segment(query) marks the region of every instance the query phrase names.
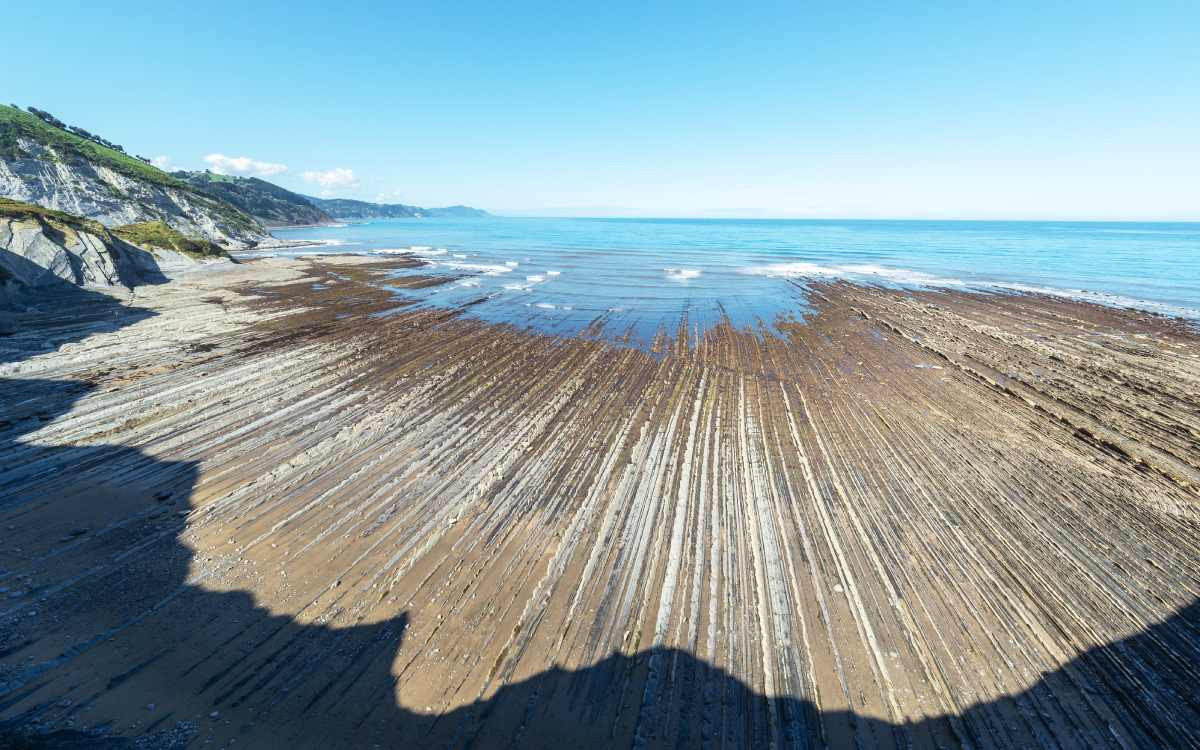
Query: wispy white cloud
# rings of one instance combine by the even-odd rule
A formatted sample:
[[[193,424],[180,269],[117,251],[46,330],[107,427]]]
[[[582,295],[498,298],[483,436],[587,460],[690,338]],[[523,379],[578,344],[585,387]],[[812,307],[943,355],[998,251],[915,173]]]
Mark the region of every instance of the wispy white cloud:
[[[221,174],[230,174],[253,175],[262,177],[276,175],[288,170],[287,166],[282,164],[261,161],[246,156],[232,157],[217,153],[205,155],[204,160],[212,171]]]
[[[151,163],[155,166],[165,171],[169,171],[173,166],[170,157],[162,155],[151,158]]]
[[[321,196],[330,196],[335,189],[357,186],[357,179],[352,169],[337,167],[323,171],[305,171],[303,175],[304,181],[315,183],[321,187]]]

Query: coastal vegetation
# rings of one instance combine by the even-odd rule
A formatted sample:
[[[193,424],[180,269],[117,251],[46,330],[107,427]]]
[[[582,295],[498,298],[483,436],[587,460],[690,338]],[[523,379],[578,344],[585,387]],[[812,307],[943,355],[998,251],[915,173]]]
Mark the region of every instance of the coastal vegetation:
[[[124,147],[110,141],[79,126],[68,125],[44,110],[31,106],[25,109],[45,122],[57,128],[68,131],[107,148],[120,152],[125,153]],[[151,160],[145,157],[135,155],[135,158],[147,164],[152,164]]]
[[[340,219],[403,218],[444,217],[471,218],[489,216],[486,211],[461,205],[439,208],[426,208],[404,204],[384,204],[350,199],[332,198],[321,198],[306,196],[313,204],[335,218]]]
[[[328,224],[338,217],[355,219],[483,216],[487,213],[470,207],[424,208],[402,204],[382,204],[346,199],[315,198],[299,194],[259,178],[219,174],[208,170],[165,172],[144,157],[128,154],[123,146],[83,128],[68,124],[48,112],[31,106],[27,112],[15,105],[0,105],[0,161],[7,164],[9,175],[0,182],[0,194],[58,208],[82,206],[81,212],[110,226],[120,223],[158,221],[174,226],[184,234],[204,233],[207,239],[232,246],[254,246],[268,235],[265,226]],[[45,170],[46,162],[66,165],[69,169]]]
[[[200,238],[190,238],[161,221],[142,222],[109,228],[97,221],[32,204],[0,197],[0,218],[39,221],[59,230],[68,229],[90,233],[108,241],[113,235],[124,241],[147,250],[172,250],[196,258],[229,258],[228,252],[216,243]]]
[[[332,198],[320,198],[308,196],[309,200],[328,214],[339,219],[401,218],[417,218],[423,216],[423,208],[402,204],[382,204],[350,199]]]
[[[223,248],[209,240],[187,236],[162,221],[140,222],[109,228],[99,221],[29,203],[0,198],[0,283],[0,309],[20,308],[32,301],[75,288],[132,287],[163,282],[176,274],[191,270],[201,263],[233,260]],[[60,314],[73,317],[80,311],[76,305],[83,297],[70,295],[71,304],[61,303]]]
[[[11,174],[10,181],[0,185],[0,195],[29,199],[40,204],[61,205],[59,195],[68,192],[75,197],[82,195],[89,209],[83,212],[110,225],[114,216],[147,220],[162,220],[182,228],[204,229],[212,233],[209,239],[252,244],[267,235],[266,230],[252,216],[225,200],[213,196],[135,156],[125,153],[122,147],[80,128],[72,128],[51,115],[35,108],[39,114],[23,111],[15,105],[0,105],[0,162],[6,162]],[[43,162],[54,162],[70,167],[67,171],[47,174]],[[116,174],[116,178],[106,175],[104,169]],[[70,191],[66,190],[65,182],[70,182]]]
[[[118,237],[130,243],[149,250],[173,250],[198,259],[206,259],[229,258],[228,253],[216,243],[200,238],[188,238],[162,221],[152,221],[130,224],[114,228],[112,232]]]
[[[22,137],[51,148],[58,159],[68,162],[85,162],[107,167],[130,178],[168,187],[191,190],[189,185],[158,168],[126,153],[114,145],[105,145],[97,140],[72,132],[64,125],[59,126],[32,113],[23,111],[13,105],[0,107],[0,159],[14,160],[31,156],[23,150],[19,141]]]
[[[172,173],[173,177],[185,182],[194,189],[230,204],[268,225],[302,225],[332,223],[332,217],[314,204],[306,197],[256,177],[244,177],[205,171],[179,171]]]

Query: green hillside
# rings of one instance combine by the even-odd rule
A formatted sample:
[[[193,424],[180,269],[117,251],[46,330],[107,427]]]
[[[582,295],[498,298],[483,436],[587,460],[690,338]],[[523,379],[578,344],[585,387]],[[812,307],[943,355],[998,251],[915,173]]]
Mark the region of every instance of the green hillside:
[[[163,222],[154,221],[131,224],[113,228],[113,234],[130,243],[146,249],[154,249],[173,250],[193,257],[210,258],[229,258],[228,253],[217,244],[207,240],[187,238]]]
[[[231,225],[250,232],[261,232],[262,228],[251,216],[225,201],[213,197],[162,170],[135,157],[53,125],[30,113],[13,106],[0,105],[0,160],[11,162],[34,157],[23,150],[19,142],[21,138],[34,141],[52,149],[60,160],[74,164],[88,164],[105,167],[129,178],[152,185],[186,191],[202,206]]]
[[[22,136],[53,148],[62,159],[84,161],[104,166],[131,178],[169,187],[190,190],[188,184],[173,177],[169,174],[128,154],[107,147],[52,125],[32,114],[11,106],[0,105],[0,159],[13,160],[30,156],[21,152],[17,137]]]
[[[227,202],[267,224],[276,225],[303,225],[329,223],[333,221],[330,215],[313,204],[308,198],[258,178],[223,175],[208,171],[180,171],[172,173],[172,177],[187,182],[191,187],[213,197]]]

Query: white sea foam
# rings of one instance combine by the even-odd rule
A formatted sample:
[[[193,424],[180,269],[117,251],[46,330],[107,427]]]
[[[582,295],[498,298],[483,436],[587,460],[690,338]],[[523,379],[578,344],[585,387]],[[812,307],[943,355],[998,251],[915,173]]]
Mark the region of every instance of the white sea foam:
[[[515,268],[519,265],[518,262],[514,261],[506,261],[505,260],[504,265],[509,267],[510,268]]]
[[[526,278],[527,281],[533,283],[540,283],[545,281],[545,275],[539,274],[535,274],[533,275],[527,275]]]
[[[702,271],[698,269],[678,268],[664,268],[667,278],[671,280],[683,283],[700,276]]]
[[[961,287],[967,285],[964,281],[954,278],[940,277],[909,269],[889,268],[871,264],[854,264],[827,266],[805,262],[789,262],[742,268],[739,272],[745,274],[785,278],[814,278],[880,279],[896,283],[926,286],[951,287]]]
[[[454,270],[471,271],[477,272],[487,276],[493,276],[511,272],[511,268],[503,265],[470,263],[463,263],[451,261],[439,263],[440,266]]]
[[[481,284],[476,280],[469,279],[459,282],[458,286],[463,287],[477,287]]]
[[[1200,319],[1200,309],[1144,300],[1128,296],[1078,289],[1068,289],[1014,282],[975,280],[969,282],[955,278],[943,277],[908,269],[887,268],[871,264],[855,264],[828,266],[804,262],[792,262],[742,268],[739,273],[784,278],[836,278],[858,281],[884,280],[889,282],[914,286],[941,288],[947,287],[976,289],[983,291],[1005,291],[1040,294],[1079,300],[1110,306],[1134,308],[1192,319]]]
[[[531,287],[527,284],[513,283],[503,285],[503,289],[514,291],[528,291]]]
[[[547,276],[557,276],[561,274],[561,272],[556,270],[549,270],[545,272]]]
[[[556,309],[555,305],[550,303],[546,303],[536,303],[535,307],[546,309]]]
[[[888,268],[870,264],[851,264],[837,267],[850,273],[869,277],[873,276],[899,283],[935,286],[964,286],[965,282],[956,278],[942,277],[907,269]]]
[[[1088,290],[1059,288],[1013,282],[980,282],[974,285],[982,289],[991,289],[1052,296],[1085,301],[1113,307],[1132,308],[1195,320],[1200,320],[1200,309],[1141,299],[1123,295]]]
[[[452,256],[457,259],[465,259],[468,257],[466,254],[456,253]]]

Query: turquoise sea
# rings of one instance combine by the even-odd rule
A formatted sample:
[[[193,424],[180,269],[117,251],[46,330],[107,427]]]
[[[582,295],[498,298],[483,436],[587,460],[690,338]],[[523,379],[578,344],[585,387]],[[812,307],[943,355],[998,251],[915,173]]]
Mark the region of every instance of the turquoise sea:
[[[685,314],[690,323],[706,324],[726,314],[738,325],[769,325],[780,316],[804,313],[804,284],[816,280],[845,279],[863,283],[1012,293],[1043,292],[1200,320],[1200,224],[1041,222],[492,218],[472,219],[395,219],[326,227],[275,230],[280,239],[325,240],[326,246],[280,251],[285,254],[343,252],[414,255],[429,263],[418,272],[452,275],[453,282],[402,296],[417,296],[423,305],[470,306],[470,315],[571,335],[600,318],[609,332],[631,331],[644,340],[664,325],[672,329]]]

